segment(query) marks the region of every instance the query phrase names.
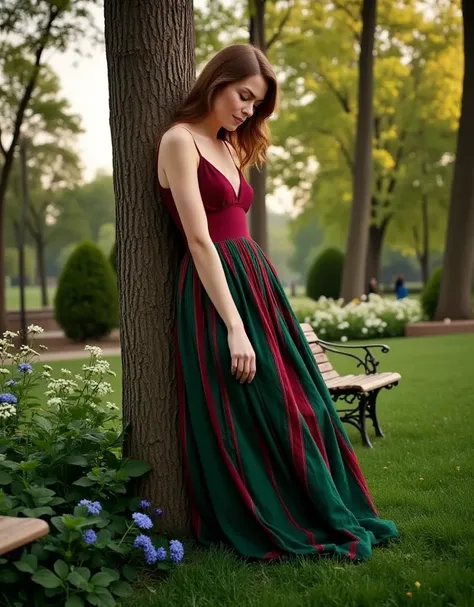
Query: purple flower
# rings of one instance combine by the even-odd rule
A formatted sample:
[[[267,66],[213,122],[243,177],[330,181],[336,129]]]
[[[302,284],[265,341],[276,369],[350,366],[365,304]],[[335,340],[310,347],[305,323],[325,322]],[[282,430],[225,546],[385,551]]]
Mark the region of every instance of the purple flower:
[[[166,559],[167,558],[167,554],[166,550],[162,547],[159,547],[157,551],[157,560],[161,561]]]
[[[13,379],[8,380],[5,384],[5,386],[11,387],[9,386],[14,386],[18,383]]]
[[[17,399],[13,394],[9,393],[4,393],[0,394],[0,403],[4,403],[12,405],[16,405],[17,403]]]
[[[27,363],[20,363],[17,368],[17,371],[21,373],[32,373],[32,369],[33,371],[31,364]]]
[[[160,516],[159,517],[163,515],[163,510],[161,508],[157,508],[155,511],[156,516]]]
[[[84,499],[79,502],[78,506],[86,506],[88,510],[88,513],[92,515],[99,515],[102,509],[102,508],[101,504],[97,501],[91,502],[90,500]]]
[[[86,545],[90,545],[95,543],[97,539],[97,536],[94,530],[90,529],[87,529],[83,534],[83,540]]]
[[[132,518],[136,525],[141,529],[150,529],[154,526],[150,518],[146,514],[140,513],[133,513]]]
[[[178,540],[171,540],[169,544],[170,558],[175,563],[180,563],[184,556],[184,549],[182,543]]]
[[[151,507],[151,503],[150,502],[146,500],[142,500],[140,503],[140,508],[145,509]]]

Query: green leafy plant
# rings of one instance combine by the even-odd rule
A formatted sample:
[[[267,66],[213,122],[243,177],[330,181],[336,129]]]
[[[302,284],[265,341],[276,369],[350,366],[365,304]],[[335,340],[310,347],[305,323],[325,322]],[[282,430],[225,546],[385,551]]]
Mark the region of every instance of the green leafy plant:
[[[70,256],[59,278],[55,299],[55,313],[57,322],[64,331],[67,337],[76,341],[84,341],[91,338],[99,339],[108,335],[113,328],[117,326],[118,318],[118,299],[115,273],[109,261],[104,255],[97,245],[91,242],[84,242],[76,248]]]
[[[148,473],[149,463],[121,457],[123,435],[116,404],[104,401],[113,390],[106,380],[113,372],[97,347],[85,346],[90,358],[83,364],[82,373],[75,375],[63,368],[60,377],[53,377],[51,367],[37,363],[38,354],[32,343],[16,352],[14,348],[15,333],[6,332],[0,342],[0,514],[13,517],[24,516],[42,518],[50,524],[50,534],[26,547],[13,551],[0,560],[0,602],[10,605],[42,605],[77,607],[86,605],[111,606],[132,593],[131,584],[140,568],[152,568],[157,571],[168,571],[172,564],[182,561],[184,550],[179,540],[170,540],[157,533],[162,512],[149,502],[130,495],[130,480]],[[30,326],[28,330],[31,337],[43,331],[40,327]]]

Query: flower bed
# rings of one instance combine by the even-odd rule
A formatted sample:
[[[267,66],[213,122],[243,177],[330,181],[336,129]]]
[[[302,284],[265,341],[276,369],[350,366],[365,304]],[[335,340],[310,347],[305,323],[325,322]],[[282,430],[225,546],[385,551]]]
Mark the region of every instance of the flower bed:
[[[386,337],[396,337],[403,336],[405,324],[419,321],[422,316],[421,306],[418,300],[408,298],[397,301],[371,294],[367,297],[363,296],[361,301],[355,300],[344,306],[342,299],[336,300],[321,297],[313,306],[295,311],[299,321],[309,323],[320,337],[325,340],[346,342],[350,340]]]
[[[177,540],[170,540],[159,533],[163,512],[146,500],[130,496],[130,480],[145,474],[151,469],[148,463],[121,457],[123,434],[115,403],[105,401],[113,391],[106,377],[114,374],[98,347],[85,346],[90,356],[81,373],[73,375],[68,369],[61,369],[61,377],[52,377],[52,367],[38,363],[39,353],[34,349],[32,339],[43,330],[33,324],[28,330],[30,344],[15,352],[13,342],[19,335],[7,331],[0,341],[0,515],[42,518],[49,523],[51,531],[47,536],[0,559],[0,603],[10,605],[39,605],[77,607],[88,605],[111,607],[132,593],[130,582],[134,580],[139,569],[167,570],[183,558],[183,545]],[[43,385],[45,398],[35,396]]]

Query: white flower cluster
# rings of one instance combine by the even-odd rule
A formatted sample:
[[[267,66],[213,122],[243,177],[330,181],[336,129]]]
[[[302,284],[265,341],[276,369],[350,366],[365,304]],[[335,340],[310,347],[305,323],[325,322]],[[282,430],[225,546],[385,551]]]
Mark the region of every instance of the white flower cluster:
[[[96,346],[94,346],[86,345],[84,349],[88,352],[94,357],[97,357],[102,355],[102,350],[100,347]]]
[[[15,415],[16,415],[17,411],[16,412],[16,407],[8,403],[0,403],[0,419],[6,419]]]
[[[360,300],[354,300],[345,306],[342,299],[336,300],[321,297],[315,304],[314,313],[305,317],[304,321],[310,323],[318,335],[325,339],[345,342],[349,339],[360,339],[368,337],[394,337],[403,335],[405,323],[420,321],[422,314],[419,300],[407,298],[397,301],[371,294],[367,297],[363,296]]]
[[[30,334],[40,334],[44,333],[44,329],[41,327],[37,325],[31,325],[27,327],[27,333]]]

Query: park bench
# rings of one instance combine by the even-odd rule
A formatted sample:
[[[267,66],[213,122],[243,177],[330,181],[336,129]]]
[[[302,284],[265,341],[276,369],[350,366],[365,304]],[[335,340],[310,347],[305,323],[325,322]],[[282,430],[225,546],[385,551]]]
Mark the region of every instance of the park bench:
[[[374,357],[370,349],[379,348],[383,354],[389,352],[388,346],[382,344],[358,345],[335,344],[321,340],[316,334],[310,324],[302,322],[301,327],[309,344],[317,364],[334,402],[341,401],[348,404],[350,408],[338,409],[341,420],[354,426],[359,430],[364,446],[372,447],[366,428],[366,417],[372,421],[376,436],[383,437],[383,433],[378,420],[376,407],[378,394],[383,389],[390,389],[398,384],[401,377],[399,373],[387,372],[377,372],[378,361]],[[350,357],[357,361],[357,367],[364,369],[364,373],[357,375],[340,375],[333,367],[327,356],[326,352],[332,352]],[[364,351],[357,356],[357,350]]]
[[[10,551],[29,543],[45,535],[49,532],[49,527],[47,523],[41,519],[4,516],[0,516],[0,555],[5,554]]]

